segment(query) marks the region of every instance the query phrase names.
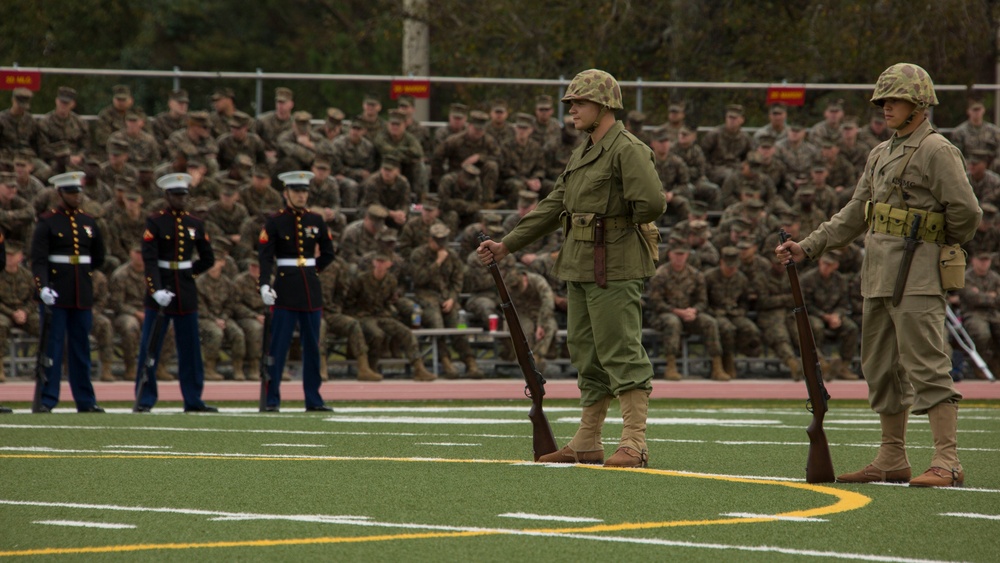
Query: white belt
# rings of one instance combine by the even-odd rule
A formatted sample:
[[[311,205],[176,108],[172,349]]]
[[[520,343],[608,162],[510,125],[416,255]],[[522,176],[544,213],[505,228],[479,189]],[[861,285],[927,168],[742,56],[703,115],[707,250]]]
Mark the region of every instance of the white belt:
[[[280,258],[276,260],[277,267],[315,267],[316,263],[315,258]]]
[[[158,267],[165,269],[176,270],[180,270],[191,269],[193,266],[193,262],[189,260],[190,261],[168,261],[158,260],[157,263]]]
[[[68,264],[91,264],[91,257],[88,255],[51,255],[47,258],[50,263]]]

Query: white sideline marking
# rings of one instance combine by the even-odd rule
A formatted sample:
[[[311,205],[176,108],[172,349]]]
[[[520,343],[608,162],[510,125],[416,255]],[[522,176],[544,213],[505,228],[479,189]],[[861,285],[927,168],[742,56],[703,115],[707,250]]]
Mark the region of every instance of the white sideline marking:
[[[526,406],[488,406],[466,407],[345,407],[335,406],[337,413],[354,414],[379,413],[440,413],[463,412],[527,412]],[[545,412],[581,412],[580,407],[551,407],[545,406]]]
[[[583,517],[574,517],[550,515],[544,515],[518,512],[516,513],[507,513],[499,514],[498,517],[516,518],[521,519],[546,521],[587,523],[588,522],[598,523],[603,521],[602,519]]]
[[[141,445],[108,445],[103,448],[136,449],[140,450],[149,449],[168,449],[173,446],[163,446]]]
[[[760,514],[736,512],[730,513],[722,513],[719,515],[724,516],[740,518],[747,518],[751,519],[762,518],[772,519],[781,521],[800,522],[828,522],[828,520],[819,518],[782,516],[764,514]]]
[[[647,418],[647,425],[684,425],[707,426],[753,426],[757,427],[781,424],[781,421],[773,420],[731,419],[701,418]],[[554,422],[565,423],[580,423],[578,418],[561,417]],[[608,417],[605,422],[607,424],[623,424],[621,417]]]
[[[461,443],[439,442],[419,442],[415,445],[441,446],[458,446],[481,447],[483,444],[475,443]]]
[[[137,526],[130,524],[121,524],[93,522],[62,520],[42,520],[31,522],[34,524],[53,525],[73,527],[80,527],[106,529],[135,529]]]
[[[400,424],[469,425],[516,424],[525,424],[525,418],[509,419],[469,418],[448,418],[393,416],[333,416],[322,420],[329,422],[348,423],[393,423]],[[579,419],[572,419],[578,423]]]
[[[1000,515],[993,515],[973,513],[941,513],[942,516],[946,516],[961,517],[977,519],[1000,520]]]
[[[324,445],[314,444],[302,444],[280,443],[272,443],[270,444],[261,444],[262,447],[290,447],[313,448],[324,448],[329,446]]]
[[[795,549],[775,546],[718,544],[644,538],[609,536],[589,534],[570,534],[554,532],[539,532],[501,528],[464,527],[371,521],[368,517],[316,515],[276,515],[167,508],[133,507],[106,505],[0,500],[0,504],[27,506],[92,509],[133,512],[152,512],[210,516],[217,520],[279,520],[350,525],[365,527],[374,527],[463,532],[492,532],[501,534],[553,538],[567,538],[591,541],[703,549],[726,550],[766,553],[779,553],[787,555],[870,561],[885,563],[946,563],[938,560],[917,559],[870,554]]]

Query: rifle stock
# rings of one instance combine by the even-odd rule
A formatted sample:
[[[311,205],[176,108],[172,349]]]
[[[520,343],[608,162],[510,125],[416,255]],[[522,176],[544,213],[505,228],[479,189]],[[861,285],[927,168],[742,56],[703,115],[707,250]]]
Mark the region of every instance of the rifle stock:
[[[159,306],[153,326],[148,336],[148,340],[142,344],[145,351],[145,364],[140,367],[140,374],[135,394],[135,400],[133,406],[133,411],[137,411],[140,406],[140,401],[145,387],[156,369],[157,359],[154,354],[155,343],[160,340],[160,336],[163,332],[166,319],[163,306]]]
[[[259,399],[259,412],[265,412],[267,405],[267,400],[268,388],[270,381],[270,376],[269,369],[273,362],[269,351],[270,343],[271,323],[272,319],[271,314],[270,307],[265,307],[263,327],[262,352],[259,369],[260,386]]]
[[[528,415],[532,423],[534,461],[537,461],[541,456],[554,452],[558,449],[550,424],[544,412],[542,403],[545,392],[544,388],[545,380],[537,368],[517,313],[499,269],[498,263],[494,259],[488,267],[496,285],[508,330],[510,334],[518,363],[526,382],[525,395],[533,402]],[[478,236],[480,242],[491,239],[481,231]]]
[[[41,321],[35,368],[35,386],[31,410],[32,413],[48,412],[42,402],[42,397],[44,388],[48,382],[48,378],[46,370],[52,365],[52,361],[48,354],[48,341],[52,315],[51,308],[47,305],[43,305],[43,317]]]
[[[823,427],[823,421],[828,408],[829,395],[825,388],[816,345],[800,286],[795,263],[790,260],[786,265],[793,299],[796,324],[799,336],[802,367],[808,395],[807,410],[812,413],[812,419],[806,431],[810,441],[806,470],[806,479],[808,483],[828,483],[836,481],[827,439]],[[782,243],[791,238],[783,229],[779,235]]]

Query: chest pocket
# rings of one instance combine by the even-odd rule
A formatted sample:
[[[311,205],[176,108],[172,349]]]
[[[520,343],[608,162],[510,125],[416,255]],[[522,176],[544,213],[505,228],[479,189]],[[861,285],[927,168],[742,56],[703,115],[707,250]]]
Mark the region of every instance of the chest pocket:
[[[577,189],[575,201],[572,210],[576,211],[595,212],[599,214],[605,214],[607,210],[608,200],[611,190],[612,170],[588,170],[575,178],[569,178],[570,183]]]

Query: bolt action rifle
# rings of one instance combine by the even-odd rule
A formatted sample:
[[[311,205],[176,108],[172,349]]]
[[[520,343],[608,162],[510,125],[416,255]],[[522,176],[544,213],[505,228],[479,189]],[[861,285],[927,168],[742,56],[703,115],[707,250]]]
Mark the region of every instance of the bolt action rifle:
[[[532,423],[533,431],[533,446],[534,460],[537,461],[541,456],[557,451],[557,447],[553,432],[542,406],[545,380],[537,368],[517,313],[499,269],[497,262],[493,259],[488,267],[492,275],[498,291],[507,327],[510,334],[518,363],[526,382],[525,394],[533,403],[528,415]],[[478,235],[480,243],[491,239],[481,231]]]
[[[808,393],[807,410],[812,413],[812,420],[806,431],[810,441],[806,471],[806,479],[808,483],[828,483],[836,481],[827,439],[823,427],[824,416],[828,410],[828,401],[830,397],[825,387],[816,346],[806,307],[804,302],[794,261],[789,260],[786,264],[794,305],[794,312],[799,336],[802,367]],[[782,229],[779,234],[782,244],[791,237]]]
[[[31,410],[32,413],[48,412],[42,403],[42,397],[44,388],[48,382],[47,369],[52,366],[53,362],[48,353],[48,344],[52,315],[50,306],[43,304],[43,316],[41,324],[36,356],[35,375],[35,386]]]

